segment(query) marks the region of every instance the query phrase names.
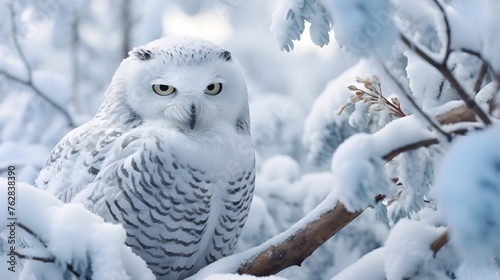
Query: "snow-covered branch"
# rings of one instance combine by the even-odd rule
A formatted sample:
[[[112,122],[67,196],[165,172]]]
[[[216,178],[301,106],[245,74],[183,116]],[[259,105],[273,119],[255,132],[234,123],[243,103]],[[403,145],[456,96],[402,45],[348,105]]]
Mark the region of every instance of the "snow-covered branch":
[[[25,261],[21,276],[26,277],[33,275],[55,279],[63,279],[65,268],[83,277],[95,279],[154,279],[153,275],[142,259],[135,255],[129,247],[125,245],[126,234],[122,226],[104,222],[104,219],[92,213],[82,205],[70,203],[66,204],[44,191],[23,183],[17,183],[15,188],[17,200],[14,215],[16,219],[13,225],[7,218],[7,211],[2,211],[0,215],[0,229],[2,238],[5,238],[6,231],[13,230],[7,226],[18,227],[16,240],[14,253]],[[7,188],[0,192],[0,201],[7,201]],[[0,186],[8,186],[8,180],[0,177]],[[10,273],[7,271],[0,271],[0,277],[4,273]],[[22,242],[26,248],[18,245]],[[24,229],[25,234],[20,234],[24,231],[18,229]],[[2,256],[8,255],[3,251]],[[20,269],[20,263],[16,264]]]

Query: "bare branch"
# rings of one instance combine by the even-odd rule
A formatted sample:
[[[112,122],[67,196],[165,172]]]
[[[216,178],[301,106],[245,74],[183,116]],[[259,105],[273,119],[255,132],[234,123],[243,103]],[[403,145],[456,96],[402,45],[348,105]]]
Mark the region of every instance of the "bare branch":
[[[12,1],[9,6],[12,28],[12,34],[14,46],[20,57],[27,72],[27,80],[22,79],[14,76],[4,70],[0,70],[0,75],[2,75],[9,79],[21,84],[25,85],[31,88],[35,94],[39,96],[64,115],[68,122],[69,126],[76,127],[71,117],[67,111],[56,103],[46,95],[37,87],[33,84],[32,70],[30,65],[19,43],[17,36],[17,24],[15,20],[16,16],[15,10]]]
[[[474,92],[477,93],[479,92],[481,88],[482,82],[487,72],[488,66],[485,62],[483,62],[474,87]]]
[[[446,65],[448,60],[451,53],[451,47],[450,49],[451,41],[451,31],[449,21],[446,13],[443,6],[441,4],[438,0],[433,0],[433,1],[437,6],[441,12],[442,13],[445,26],[447,40],[445,46],[446,44],[445,51],[445,55],[441,64]]]
[[[43,99],[50,104],[61,113],[62,113],[67,120],[69,126],[71,127],[75,127],[74,121],[72,119],[68,112],[62,108],[59,104],[56,103],[42,92],[40,89],[30,82],[28,81],[23,80],[8,73],[2,70],[0,70],[0,75],[2,75],[11,80],[29,87],[33,90],[34,94],[35,93]]]
[[[456,79],[453,75],[449,70],[445,64],[439,63],[433,59],[425,52],[407,38],[404,34],[400,34],[400,37],[403,43],[415,51],[415,53],[423,59],[430,64],[444,76],[448,80],[459,96],[465,103],[468,108],[472,109],[485,125],[490,125],[491,121],[487,114],[480,108],[473,98],[470,97],[466,91]]]
[[[14,6],[14,2],[10,2],[8,6],[9,6],[10,15],[11,21],[12,37],[14,45],[14,46],[20,57],[26,69],[26,70],[28,77],[28,82],[32,83],[32,71],[31,66],[28,61],[20,45],[17,34],[18,34],[17,27],[16,19],[16,15]]]
[[[491,66],[491,63],[484,58],[479,52],[469,49],[465,48],[461,48],[459,51],[469,54],[476,57],[482,61],[483,63],[487,65],[490,70],[497,81],[500,81],[500,76],[496,74],[494,70]]]
[[[421,116],[423,116],[426,120],[437,132],[441,134],[446,138],[449,143],[452,139],[451,135],[442,130],[440,126],[435,123],[428,114],[427,114],[418,106],[413,98],[400,83],[389,70],[383,62],[380,62],[380,63],[387,74],[393,81],[398,87],[401,92],[406,96],[408,100]]]
[[[27,255],[16,251],[15,254],[17,256],[21,259],[25,259],[38,261],[46,263],[55,263],[56,259],[52,257],[42,257]]]
[[[383,160],[390,161],[400,154],[407,151],[415,150],[422,147],[428,147],[439,143],[439,140],[435,138],[431,138],[433,139],[428,139],[416,142],[405,146],[399,147],[393,150],[389,153],[383,156]]]

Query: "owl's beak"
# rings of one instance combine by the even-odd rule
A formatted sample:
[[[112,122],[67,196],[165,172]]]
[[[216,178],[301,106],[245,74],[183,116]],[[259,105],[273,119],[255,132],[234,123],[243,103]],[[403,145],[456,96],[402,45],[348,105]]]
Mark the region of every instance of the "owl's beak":
[[[196,121],[196,108],[194,104],[191,104],[190,113],[190,119],[189,124],[191,129],[193,129],[195,125]]]

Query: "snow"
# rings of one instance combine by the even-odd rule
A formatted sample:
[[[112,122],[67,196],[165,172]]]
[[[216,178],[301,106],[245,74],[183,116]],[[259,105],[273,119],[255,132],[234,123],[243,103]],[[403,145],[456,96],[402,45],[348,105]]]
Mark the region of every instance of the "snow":
[[[212,264],[192,279],[253,279],[257,277],[215,273],[234,273],[236,268],[269,246],[279,243],[341,200],[352,210],[365,210],[362,214],[317,250],[299,266],[290,267],[277,274],[286,279],[422,279],[500,279],[498,259],[500,248],[498,177],[495,163],[498,158],[498,119],[492,118],[495,127],[485,129],[480,122],[442,126],[445,131],[464,129],[469,131],[467,136],[457,136],[449,147],[447,143],[402,153],[387,163],[381,158],[400,147],[431,138],[442,140],[408,102],[382,67],[382,62],[428,115],[436,116],[465,104],[436,70],[397,40],[398,31],[410,38],[431,57],[441,62],[447,40],[443,16],[433,1],[383,0],[283,0],[151,1],[145,2],[131,1],[130,28],[125,28],[121,9],[108,0],[85,5],[66,1],[54,6],[32,2],[18,6],[21,44],[32,70],[34,84],[55,102],[68,110],[78,125],[85,122],[96,112],[111,76],[125,53],[123,48],[141,45],[163,34],[181,32],[202,35],[227,48],[243,67],[248,85],[252,134],[257,151],[255,197],[235,254]],[[36,189],[28,191],[19,184],[19,214],[44,241],[44,245],[21,229],[17,232],[30,247],[18,249],[23,253],[62,259],[59,264],[24,261],[23,279],[34,279],[41,274],[47,279],[62,279],[65,261],[71,260],[82,269],[94,259],[107,264],[96,268],[103,277],[139,279],[141,275],[151,276],[143,264],[123,244],[123,232],[120,227],[106,224],[77,205],[64,205]],[[499,118],[500,98],[497,87],[500,70],[498,16],[499,2],[491,0],[440,0],[450,21],[452,54],[448,59],[448,68],[483,110]],[[18,181],[33,182],[52,148],[70,130],[64,117],[29,88],[0,75],[0,176],[5,176],[5,166],[15,164]],[[364,103],[355,103],[338,116],[334,113],[353,95],[346,87],[356,83],[356,77],[370,77],[375,74],[380,77],[385,98],[399,96],[406,118],[398,119],[370,111]],[[26,81],[28,75],[18,52],[13,46],[7,1],[0,1],[0,59],[0,70]],[[449,227],[451,241],[433,258],[427,247],[444,226]],[[464,48],[479,53],[491,67],[482,81],[483,88],[476,94],[473,90],[483,61],[459,50]],[[74,43],[72,25],[77,18],[79,41]],[[386,193],[386,200],[374,206],[374,195]],[[32,22],[31,16],[42,16],[44,22]],[[0,210],[0,223],[5,223],[5,213]],[[126,31],[130,37],[129,43],[122,40]],[[78,63],[77,74],[72,69],[74,60]],[[0,279],[6,278],[2,265]],[[281,52],[276,45],[282,48],[294,52]],[[2,251],[0,262],[5,263]]]
[[[350,54],[357,56],[367,56],[374,53],[383,57],[389,57],[391,52],[392,46],[397,37],[397,31],[392,19],[388,0],[375,0],[371,1],[355,0],[336,0],[334,1],[323,1],[326,7],[332,15],[334,21],[333,28],[336,40],[339,45]]]
[[[92,279],[154,279],[153,275],[147,267],[145,262],[133,253],[130,248],[125,245],[125,230],[119,225],[107,223],[100,217],[88,211],[82,204],[64,204],[60,201],[46,192],[24,183],[17,183],[16,194],[15,216],[17,225],[21,224],[30,230],[45,243],[46,249],[64,268],[66,264],[71,264],[73,268],[81,273],[86,273],[87,269],[92,269]],[[45,269],[46,265],[28,264],[37,261],[27,261],[27,265],[22,272],[22,276],[29,278],[31,274],[40,277],[53,277],[55,269]],[[8,223],[7,216],[7,211],[2,211],[0,215],[0,229],[5,229]],[[7,201],[7,191],[0,192],[0,201]],[[36,248],[32,253],[28,247],[22,252],[32,255],[42,248]],[[0,178],[0,185],[7,186],[7,178]],[[8,273],[5,269],[0,272],[1,274]],[[58,267],[59,273],[62,277],[62,272]]]
[[[375,197],[380,194],[390,194],[389,184],[384,169],[384,161],[380,158],[373,155],[377,148],[372,136],[373,135],[360,133],[350,137],[338,147],[333,156],[332,165],[332,171],[335,176],[334,185],[335,187],[334,192],[345,205],[350,212],[364,210],[367,206],[375,204]]]
[[[200,272],[187,279],[192,280],[204,279],[209,275],[219,273],[234,272],[243,263],[247,262],[259,254],[272,246],[275,246],[285,241],[290,236],[304,228],[310,223],[318,219],[322,214],[331,209],[332,205],[336,205],[337,200],[331,193],[326,199],[306,216],[296,223],[291,226],[288,230],[270,239],[258,246],[241,253],[229,256],[221,259],[207,266],[199,271]]]
[[[385,243],[384,258],[384,268],[387,280],[396,280],[408,278],[414,275],[418,270],[427,261],[431,261],[433,254],[430,246],[439,235],[445,230],[432,227],[418,222],[404,219],[398,222],[391,231]]]
[[[483,0],[471,2],[466,0],[453,1],[454,6],[445,6],[451,28],[451,49],[469,49],[480,53],[497,73],[500,69],[499,58],[496,51],[500,46],[500,36],[499,31],[496,27],[498,23],[498,18],[495,12],[500,6],[497,1],[487,0]],[[473,21],[467,20],[473,18]]]
[[[385,250],[382,246],[381,248],[376,249],[365,255],[352,265],[346,268],[332,278],[331,280],[349,280],[353,279],[360,280],[385,280],[384,263]]]
[[[432,138],[432,134],[419,120],[416,116],[410,116],[395,120],[385,126],[384,128],[373,134],[358,133],[352,136],[342,143],[333,154],[332,164],[331,169],[335,176],[335,188],[333,192],[346,206],[349,211],[354,211],[363,210],[370,205],[374,205],[376,196],[380,194],[391,194],[390,184],[385,172],[382,157],[399,148],[426,139]]]
[[[261,171],[262,176],[267,179],[272,181],[277,180],[284,180],[287,182],[293,182],[299,179],[301,172],[299,164],[292,158],[288,156],[282,155],[277,155],[268,159],[264,164]]]
[[[500,160],[500,150],[498,146],[500,139],[500,128],[497,124],[478,132],[471,132],[466,136],[455,140],[438,167],[435,185],[439,202],[443,208],[451,229],[451,239],[465,260],[476,260],[480,263],[484,263],[485,258],[500,254],[500,210]]]

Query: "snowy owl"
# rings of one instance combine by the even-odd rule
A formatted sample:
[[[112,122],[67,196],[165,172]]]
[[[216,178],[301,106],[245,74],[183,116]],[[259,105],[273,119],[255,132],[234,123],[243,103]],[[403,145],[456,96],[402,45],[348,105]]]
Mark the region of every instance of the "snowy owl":
[[[248,100],[246,85],[240,66],[232,57],[230,52],[202,39],[187,37],[166,37],[132,50],[116,71],[99,111],[93,119],[67,134],[54,149],[36,181],[37,187],[45,189],[66,202],[79,202],[108,221],[122,224],[127,233],[127,245],[144,260],[159,279],[181,279],[193,274],[211,262],[232,253],[246,219],[252,199],[255,179],[254,150],[250,138]]]

